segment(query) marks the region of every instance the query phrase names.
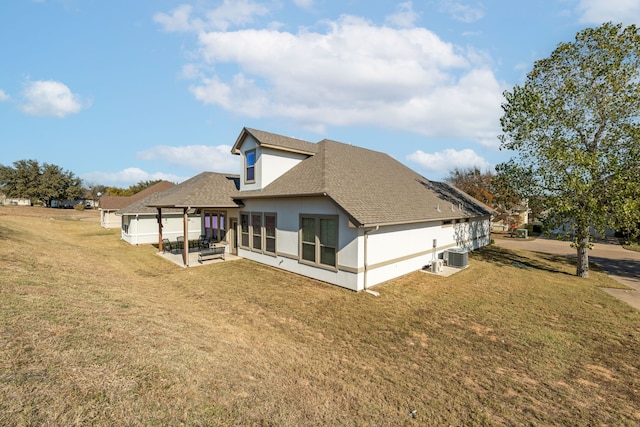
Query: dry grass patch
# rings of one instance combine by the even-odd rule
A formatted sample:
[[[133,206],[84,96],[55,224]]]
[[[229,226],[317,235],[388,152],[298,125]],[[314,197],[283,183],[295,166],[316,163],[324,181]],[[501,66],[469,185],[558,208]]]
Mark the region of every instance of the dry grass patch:
[[[471,267],[447,279],[418,272],[376,287],[381,297],[355,293],[247,261],[221,263],[182,270],[158,256],[152,246],[133,247],[119,240],[119,231],[101,230],[96,222],[66,221],[45,216],[3,215],[0,208],[0,376],[0,425],[516,425],[632,425],[640,423],[639,376],[640,313],[597,289],[610,279],[596,271],[589,280],[576,279],[566,259],[490,247],[471,255]]]

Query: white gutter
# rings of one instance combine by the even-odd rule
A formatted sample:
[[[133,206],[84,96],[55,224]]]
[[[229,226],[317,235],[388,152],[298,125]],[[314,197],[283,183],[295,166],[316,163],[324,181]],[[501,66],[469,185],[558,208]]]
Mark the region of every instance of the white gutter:
[[[371,231],[377,231],[379,228],[379,226],[375,226],[374,228],[365,229],[364,232],[364,279],[363,277],[364,285],[364,291],[371,294],[375,296],[379,296],[379,292],[372,291],[367,288],[367,284],[368,262],[368,236]]]

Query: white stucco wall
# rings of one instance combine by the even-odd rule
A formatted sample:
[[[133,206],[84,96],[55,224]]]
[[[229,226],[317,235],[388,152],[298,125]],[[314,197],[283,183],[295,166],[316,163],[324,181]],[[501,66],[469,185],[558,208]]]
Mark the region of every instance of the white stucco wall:
[[[430,265],[433,260],[442,257],[443,252],[450,248],[459,247],[469,250],[477,249],[490,243],[490,218],[486,217],[463,223],[443,225],[441,221],[383,227],[367,232],[366,247],[367,262],[366,271],[366,286],[369,287],[421,269],[426,265]]]
[[[261,200],[245,200],[245,207],[242,212],[248,212],[277,213],[277,222],[276,239],[277,255],[264,254],[239,247],[239,256],[306,276],[354,290],[357,290],[357,276],[355,271],[357,263],[357,229],[349,227],[347,219],[337,207],[327,199],[321,198],[303,198],[299,199]],[[337,262],[341,269],[337,271],[323,268],[316,267],[298,262],[299,246],[299,240],[300,214],[327,215],[338,215],[338,247]]]
[[[143,244],[153,244],[158,243],[158,224],[155,215],[125,215],[121,217],[121,234],[122,240],[134,245]],[[183,235],[183,216],[180,214],[162,214],[163,228],[163,238],[167,238],[171,241],[176,241],[177,237]],[[200,216],[190,216],[188,220],[188,230],[189,240],[193,240],[198,239],[201,233],[201,221]],[[128,221],[128,229],[125,233],[125,225]]]
[[[262,147],[258,149],[259,152],[260,166],[258,170],[260,175],[260,182],[262,189],[298,164],[308,156],[301,154],[279,151]]]
[[[307,157],[306,155],[294,153],[258,146],[254,138],[248,135],[241,147],[241,176],[240,185],[241,191],[256,190],[260,190],[288,171]],[[246,176],[246,169],[245,152],[256,149],[255,170],[255,181],[248,184],[245,180]]]
[[[108,229],[115,228],[121,228],[121,220],[120,216],[117,216],[115,210],[100,210],[101,222],[101,226]]]
[[[442,258],[442,253],[449,248],[458,247],[473,250],[490,243],[490,218],[488,217],[462,223],[443,225],[441,221],[383,227],[365,230],[349,227],[347,218],[340,209],[327,199],[321,198],[302,199],[258,200],[246,200],[244,212],[277,213],[277,227],[276,236],[277,256],[239,248],[239,256],[347,288],[358,291],[418,270],[431,263],[434,258]],[[339,221],[338,272],[298,262],[300,214],[338,215]],[[434,238],[436,245],[434,250]]]

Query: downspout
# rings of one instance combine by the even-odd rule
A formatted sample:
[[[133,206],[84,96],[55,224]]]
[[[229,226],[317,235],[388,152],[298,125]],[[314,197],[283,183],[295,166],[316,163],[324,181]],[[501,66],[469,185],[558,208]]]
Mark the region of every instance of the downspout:
[[[136,240],[135,244],[138,245],[139,243],[139,214],[136,214],[136,235],[135,240]]]
[[[368,261],[368,236],[371,231],[377,231],[379,228],[379,226],[375,226],[374,228],[365,229],[364,234],[364,279],[363,277],[364,285],[364,291],[372,294],[377,296],[380,295],[376,292],[368,290],[367,285]]]

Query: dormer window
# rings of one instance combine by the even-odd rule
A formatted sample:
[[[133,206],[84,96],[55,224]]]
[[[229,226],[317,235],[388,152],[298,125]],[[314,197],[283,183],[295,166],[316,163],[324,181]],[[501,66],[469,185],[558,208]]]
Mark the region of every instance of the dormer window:
[[[245,161],[246,165],[245,170],[246,170],[245,179],[246,182],[255,182],[255,173],[256,149],[250,150],[245,153]]]

